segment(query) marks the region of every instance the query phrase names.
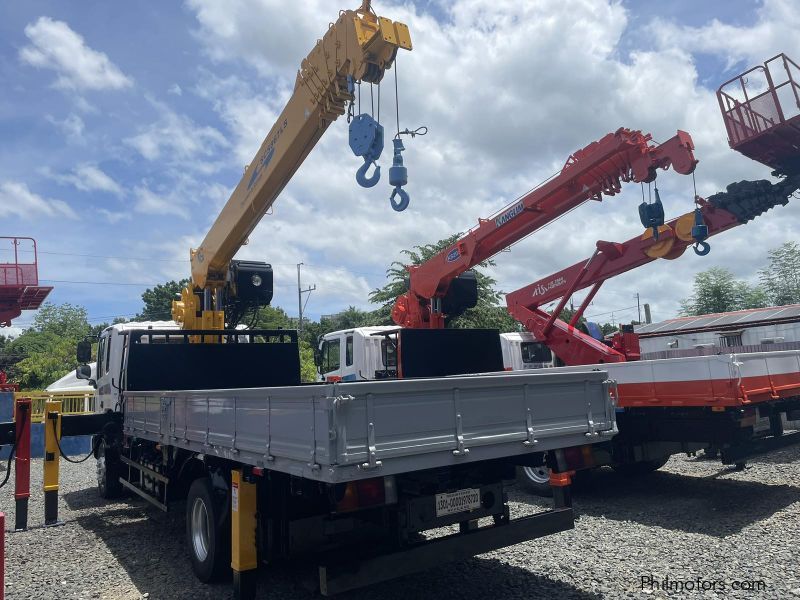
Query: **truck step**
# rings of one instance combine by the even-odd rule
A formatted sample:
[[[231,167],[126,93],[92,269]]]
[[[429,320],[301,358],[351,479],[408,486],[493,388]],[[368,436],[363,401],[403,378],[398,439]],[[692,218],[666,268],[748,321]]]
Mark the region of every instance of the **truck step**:
[[[120,477],[119,480],[123,487],[131,491],[147,501],[161,510],[168,513],[168,509],[167,505],[158,500],[149,493],[143,490],[139,487]]]

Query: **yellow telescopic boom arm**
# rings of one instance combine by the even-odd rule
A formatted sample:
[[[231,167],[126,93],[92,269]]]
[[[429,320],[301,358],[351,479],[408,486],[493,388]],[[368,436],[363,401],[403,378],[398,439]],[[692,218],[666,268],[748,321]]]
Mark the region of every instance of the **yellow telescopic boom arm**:
[[[195,289],[219,288],[225,285],[230,262],[330,124],[346,112],[346,103],[353,100],[352,83],[363,82],[378,83],[393,62],[398,48],[412,49],[408,26],[375,15],[371,10],[369,1],[365,0],[360,9],[343,11],[301,65],[291,97],[237,186],[200,246],[191,251],[192,283]]]

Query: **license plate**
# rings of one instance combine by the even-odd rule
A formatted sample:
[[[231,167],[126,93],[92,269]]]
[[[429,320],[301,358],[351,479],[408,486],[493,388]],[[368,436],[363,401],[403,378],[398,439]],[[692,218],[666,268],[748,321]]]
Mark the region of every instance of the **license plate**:
[[[439,517],[457,513],[471,511],[481,507],[480,489],[464,489],[455,492],[449,493],[436,494],[435,498],[436,508],[436,516]]]

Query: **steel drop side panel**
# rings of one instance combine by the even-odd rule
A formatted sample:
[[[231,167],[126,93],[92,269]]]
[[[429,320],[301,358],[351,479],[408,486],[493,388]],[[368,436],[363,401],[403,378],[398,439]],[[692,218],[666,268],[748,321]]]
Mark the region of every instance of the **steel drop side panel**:
[[[734,407],[800,396],[800,350],[785,351],[760,352],[635,361],[620,363],[547,369],[546,372],[572,371],[589,368],[603,368],[618,385],[618,407]]]
[[[334,383],[289,387],[199,391],[124,392],[124,428],[127,435],[331,483],[526,454],[605,440],[616,433],[615,413],[605,371],[561,373],[496,374],[427,379]]]

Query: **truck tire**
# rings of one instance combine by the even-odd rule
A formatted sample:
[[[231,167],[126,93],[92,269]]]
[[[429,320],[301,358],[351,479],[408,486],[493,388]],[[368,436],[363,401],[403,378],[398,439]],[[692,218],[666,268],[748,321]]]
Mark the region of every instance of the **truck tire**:
[[[553,492],[549,482],[550,469],[545,466],[532,467],[526,466],[517,466],[517,481],[523,489],[534,495],[545,497],[552,497]]]
[[[105,499],[114,499],[123,496],[124,489],[118,478],[123,474],[122,464],[116,450],[107,446],[105,440],[101,439],[97,445],[96,456],[96,469],[99,495]]]
[[[553,491],[549,481],[550,470],[546,466],[534,467],[517,466],[517,482],[529,493],[543,497],[552,497]],[[587,491],[591,487],[593,480],[593,469],[583,469],[577,471],[572,475],[571,484],[571,490],[578,492]]]
[[[637,477],[649,474],[659,469],[666,464],[670,457],[670,455],[659,459],[629,463],[624,463],[612,465],[614,471],[626,477]]]
[[[208,476],[194,480],[189,489],[186,506],[186,520],[187,542],[193,570],[199,580],[205,583],[218,580],[230,575],[231,549],[231,537],[230,516],[223,503],[217,499]]]

